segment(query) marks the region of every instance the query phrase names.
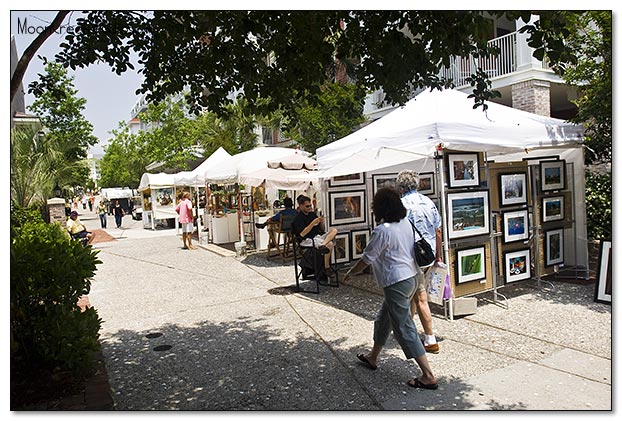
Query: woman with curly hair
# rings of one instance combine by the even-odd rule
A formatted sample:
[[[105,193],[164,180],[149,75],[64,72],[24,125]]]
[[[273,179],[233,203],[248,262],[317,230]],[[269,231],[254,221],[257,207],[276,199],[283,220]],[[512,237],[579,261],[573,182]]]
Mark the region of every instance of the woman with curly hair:
[[[358,274],[371,264],[378,285],[383,289],[384,301],[374,322],[373,346],[370,353],[356,355],[367,367],[373,370],[377,368],[378,357],[392,330],[407,359],[414,358],[422,372],[421,377],[408,380],[409,385],[416,388],[438,389],[437,383],[428,361],[424,347],[418,336],[417,329],[411,315],[410,301],[417,287],[416,275],[417,271],[414,253],[414,240],[412,226],[406,217],[407,212],[403,205],[398,192],[391,188],[380,188],[373,199],[372,208],[377,224],[360,260],[346,273],[345,282],[353,274]]]

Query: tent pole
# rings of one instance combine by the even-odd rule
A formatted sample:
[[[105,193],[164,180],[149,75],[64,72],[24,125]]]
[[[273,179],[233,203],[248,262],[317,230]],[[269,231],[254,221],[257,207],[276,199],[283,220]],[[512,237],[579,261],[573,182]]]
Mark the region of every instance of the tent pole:
[[[443,152],[442,145],[438,145],[435,157],[437,164],[438,173],[440,181],[439,183],[440,197],[439,203],[441,207],[441,213],[443,216],[444,221],[442,225],[443,229],[443,252],[444,254],[443,259],[449,269],[449,243],[447,222],[446,197],[443,162]],[[451,298],[449,300],[449,319],[453,321],[453,307],[454,295],[452,290]]]

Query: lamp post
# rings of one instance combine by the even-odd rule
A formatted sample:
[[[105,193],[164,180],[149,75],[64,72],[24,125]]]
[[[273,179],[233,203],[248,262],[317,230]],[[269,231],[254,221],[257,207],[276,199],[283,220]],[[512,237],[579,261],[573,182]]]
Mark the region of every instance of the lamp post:
[[[57,181],[53,189],[54,194],[56,198],[60,198],[62,195],[62,190]]]

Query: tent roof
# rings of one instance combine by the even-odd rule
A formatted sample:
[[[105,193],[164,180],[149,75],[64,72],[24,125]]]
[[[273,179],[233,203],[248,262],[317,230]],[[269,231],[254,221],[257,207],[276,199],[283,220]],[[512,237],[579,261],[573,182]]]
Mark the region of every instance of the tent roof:
[[[141,191],[145,190],[149,188],[166,187],[170,187],[174,186],[174,179],[175,175],[161,172],[162,173],[144,173],[141,178],[138,190]]]
[[[470,151],[483,151],[501,153],[518,152],[533,149],[575,145],[583,140],[582,127],[562,120],[541,116],[498,104],[489,102],[487,111],[473,108],[473,99],[466,94],[453,90],[425,91],[384,117],[339,140],[317,149],[317,159],[321,177],[327,177],[373,170],[432,156],[437,145],[442,143],[444,149]]]
[[[211,168],[215,166],[224,160],[231,157],[231,155],[221,147],[220,147],[213,153],[202,163],[198,167],[191,171],[183,171],[175,174],[174,181],[175,185],[205,185],[205,173]]]
[[[116,199],[129,198],[133,197],[133,191],[128,188],[104,188],[99,191],[103,197],[109,200],[112,199]]]

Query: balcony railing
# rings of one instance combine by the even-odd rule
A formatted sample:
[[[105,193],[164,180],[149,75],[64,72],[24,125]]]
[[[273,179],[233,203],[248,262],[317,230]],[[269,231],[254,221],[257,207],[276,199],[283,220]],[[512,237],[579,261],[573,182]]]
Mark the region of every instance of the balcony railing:
[[[489,78],[505,75],[516,71],[517,67],[517,31],[489,41],[487,45],[497,47],[500,54],[486,58],[481,58],[455,56],[451,57],[449,67],[443,67],[439,75],[448,79],[452,79],[456,87],[460,87],[468,84],[466,80],[470,75],[475,73],[477,68],[481,67],[484,72],[488,74]]]

